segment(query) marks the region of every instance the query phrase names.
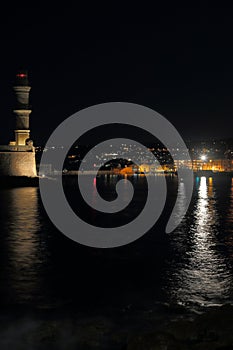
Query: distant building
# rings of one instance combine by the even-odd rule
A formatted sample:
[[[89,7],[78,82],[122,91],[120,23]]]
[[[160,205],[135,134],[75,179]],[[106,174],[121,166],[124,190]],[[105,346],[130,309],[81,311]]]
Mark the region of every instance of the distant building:
[[[193,171],[198,171],[203,170],[203,171],[224,172],[233,172],[233,160],[231,159],[219,159],[209,160],[195,159],[191,161],[179,160],[174,160],[174,165],[175,169],[180,168],[186,168],[193,169]]]

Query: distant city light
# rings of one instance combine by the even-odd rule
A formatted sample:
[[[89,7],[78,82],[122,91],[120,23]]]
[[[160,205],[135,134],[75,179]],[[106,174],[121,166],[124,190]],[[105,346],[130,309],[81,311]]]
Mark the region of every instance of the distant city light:
[[[201,158],[202,161],[205,161],[207,159],[206,155],[202,155]]]

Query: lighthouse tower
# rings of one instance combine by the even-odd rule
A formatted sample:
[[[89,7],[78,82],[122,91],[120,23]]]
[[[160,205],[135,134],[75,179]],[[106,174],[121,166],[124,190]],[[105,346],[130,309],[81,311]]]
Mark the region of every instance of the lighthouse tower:
[[[0,145],[0,177],[8,178],[10,177],[19,178],[17,177],[37,178],[35,155],[35,149],[32,140],[30,139],[29,118],[31,111],[29,103],[29,93],[31,88],[29,85],[27,73],[26,71],[20,71],[16,76],[15,84],[13,88],[15,92],[16,100],[13,111],[16,116],[15,133],[15,140],[10,142],[9,145]]]
[[[27,145],[32,142],[30,141],[29,118],[31,111],[29,103],[29,93],[31,89],[29,85],[27,73],[28,72],[22,71],[16,75],[16,83],[13,89],[14,89],[16,96],[16,102],[14,112],[16,115],[16,121],[15,140],[15,144],[19,146],[23,146]]]

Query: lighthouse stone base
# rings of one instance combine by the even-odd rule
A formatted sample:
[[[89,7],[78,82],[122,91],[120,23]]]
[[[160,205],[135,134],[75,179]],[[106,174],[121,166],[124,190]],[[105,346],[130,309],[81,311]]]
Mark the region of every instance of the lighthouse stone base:
[[[0,176],[3,177],[31,177],[29,178],[37,177],[35,154],[34,147],[30,146],[12,146],[0,146]]]

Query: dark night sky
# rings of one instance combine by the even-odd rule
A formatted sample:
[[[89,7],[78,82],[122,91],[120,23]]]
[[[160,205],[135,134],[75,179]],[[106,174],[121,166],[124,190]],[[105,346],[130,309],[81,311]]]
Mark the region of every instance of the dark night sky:
[[[55,127],[64,119],[78,110],[97,103],[113,101],[128,101],[146,105],[156,110],[169,119],[185,138],[219,138],[232,136],[233,96],[233,9],[203,6],[189,7],[170,7],[168,2],[164,7],[158,6],[152,9],[144,7],[132,8],[121,7],[116,1],[111,7],[83,8],[76,4],[72,6],[65,2],[54,7],[32,2],[30,8],[18,4],[1,11],[0,31],[1,45],[1,66],[2,70],[0,82],[1,102],[1,122],[0,139],[2,144],[13,138],[14,118],[12,111],[13,98],[12,85],[16,71],[20,68],[28,68],[32,87],[31,100],[33,111],[31,118],[31,134],[37,145],[44,143]]]

